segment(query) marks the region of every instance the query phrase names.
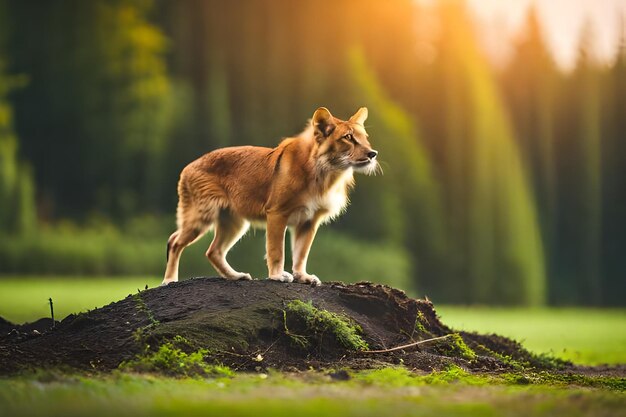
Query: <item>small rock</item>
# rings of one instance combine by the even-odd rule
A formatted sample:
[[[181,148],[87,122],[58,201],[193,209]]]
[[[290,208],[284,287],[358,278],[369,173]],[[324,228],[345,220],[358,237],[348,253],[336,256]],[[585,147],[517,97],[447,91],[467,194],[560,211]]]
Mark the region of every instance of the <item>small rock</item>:
[[[333,372],[329,374],[330,378],[334,380],[340,381],[344,381],[352,379],[351,378],[350,374],[345,370],[338,370],[340,371]]]

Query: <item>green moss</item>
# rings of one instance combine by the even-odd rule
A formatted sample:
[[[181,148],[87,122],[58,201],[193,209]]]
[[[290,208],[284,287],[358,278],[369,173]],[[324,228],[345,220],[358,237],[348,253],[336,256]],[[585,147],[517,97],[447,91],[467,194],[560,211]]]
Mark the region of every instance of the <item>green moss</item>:
[[[620,377],[596,376],[588,376],[579,374],[567,373],[559,373],[542,371],[537,373],[530,373],[524,376],[535,384],[540,384],[556,386],[570,386],[572,385],[588,387],[604,388],[619,391],[626,391],[626,378]]]
[[[432,385],[437,384],[439,385],[453,383],[462,383],[468,385],[484,385],[492,382],[492,378],[482,375],[471,374],[462,368],[458,366],[451,364],[445,370],[435,371],[423,378],[426,383]]]
[[[605,389],[616,391],[626,391],[626,379],[618,377],[590,376],[569,373],[541,372],[515,372],[496,375],[492,374],[477,374],[471,373],[456,365],[451,364],[446,369],[432,372],[426,375],[415,373],[403,367],[389,367],[372,370],[361,371],[350,374],[351,380],[358,384],[363,383],[383,387],[397,387],[431,385],[445,385],[452,384],[482,386],[487,385],[510,385],[514,386],[523,385],[530,385],[542,387],[571,387],[575,386]]]
[[[222,365],[211,365],[206,363],[204,359],[208,352],[206,349],[200,349],[196,351],[188,353],[184,352],[180,347],[187,347],[191,344],[181,336],[177,336],[171,341],[165,343],[160,346],[157,351],[150,351],[150,346],[146,345],[144,352],[132,360],[124,362],[118,367],[122,370],[144,373],[157,373],[172,376],[233,376],[233,371]]]
[[[535,354],[522,349],[516,354],[517,358],[510,355],[502,354],[491,349],[482,344],[472,344],[474,350],[478,355],[485,356],[497,359],[514,370],[520,371],[532,369],[557,370],[564,369],[568,363],[567,361],[545,354]]]
[[[570,364],[569,362],[555,357],[549,354],[541,353],[543,354],[538,354],[530,353],[530,357],[527,364],[529,366],[538,368],[543,369],[563,369]]]
[[[461,358],[470,361],[475,360],[477,356],[475,352],[467,346],[460,334],[454,333],[448,337],[437,342],[435,349],[439,354],[451,357]]]
[[[140,292],[136,292],[138,293],[132,295],[133,298],[136,304],[138,310],[146,315],[150,321],[150,324],[155,325],[159,324],[159,322],[154,316],[152,311],[145,303],[145,302],[142,297]]]
[[[415,374],[403,367],[386,367],[384,368],[359,372],[353,375],[355,381],[371,385],[390,387],[398,387],[420,385],[420,381]]]
[[[402,367],[389,367],[368,371],[362,371],[353,375],[353,379],[358,382],[384,387],[395,387],[429,385],[444,385],[452,383],[456,383],[468,385],[484,385],[492,383],[501,383],[501,381],[491,376],[472,374],[455,365],[451,364],[446,369],[438,371],[434,371],[426,375],[421,375],[410,371]]]
[[[511,356],[498,353],[481,344],[476,344],[473,349],[476,354],[493,358],[497,359],[506,365],[515,370],[521,371],[525,368],[523,364],[516,360]]]
[[[368,349],[368,345],[361,337],[362,329],[345,316],[314,307],[311,301],[306,303],[300,300],[293,300],[288,303],[284,311],[285,328],[285,332],[295,345],[304,348],[309,348],[313,339],[319,345],[324,337],[329,335],[336,340],[339,345],[347,349],[357,351],[363,351]],[[301,335],[290,332],[286,325],[290,315],[304,323],[304,331],[305,335]]]
[[[430,337],[432,334],[426,329],[425,325],[429,324],[428,323],[423,313],[424,312],[418,311],[416,318],[415,325],[415,330],[419,333]]]

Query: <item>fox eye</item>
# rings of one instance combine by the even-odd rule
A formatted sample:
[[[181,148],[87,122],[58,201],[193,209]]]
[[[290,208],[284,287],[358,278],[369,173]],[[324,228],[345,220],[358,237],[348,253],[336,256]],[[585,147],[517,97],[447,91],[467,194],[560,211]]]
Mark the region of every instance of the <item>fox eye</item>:
[[[343,139],[347,140],[356,145],[357,144],[359,143],[357,141],[352,134],[348,134],[343,136]]]

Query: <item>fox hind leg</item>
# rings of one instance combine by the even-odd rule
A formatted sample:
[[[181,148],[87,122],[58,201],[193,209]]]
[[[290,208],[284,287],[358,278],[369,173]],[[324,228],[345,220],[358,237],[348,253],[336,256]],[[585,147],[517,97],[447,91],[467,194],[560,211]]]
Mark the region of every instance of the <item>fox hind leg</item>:
[[[200,212],[186,195],[182,195],[177,210],[177,216],[178,230],[172,234],[168,240],[167,247],[167,265],[162,286],[178,280],[178,273],[180,257],[185,248],[199,239],[208,231],[210,227],[215,221],[218,211],[217,207],[210,205]]]
[[[180,258],[182,253],[185,248],[199,239],[208,231],[209,225],[205,224],[190,228],[183,227],[172,234],[168,240],[167,249],[167,264],[164,279],[161,285],[166,285],[172,282],[178,282],[178,271]]]
[[[208,259],[219,274],[226,279],[235,280],[248,280],[252,279],[251,274],[235,271],[229,264],[226,259],[226,255],[235,243],[245,234],[249,227],[249,223],[244,219],[235,215],[227,209],[222,209],[219,214],[215,226],[215,233],[214,238],[209,248],[206,253]]]

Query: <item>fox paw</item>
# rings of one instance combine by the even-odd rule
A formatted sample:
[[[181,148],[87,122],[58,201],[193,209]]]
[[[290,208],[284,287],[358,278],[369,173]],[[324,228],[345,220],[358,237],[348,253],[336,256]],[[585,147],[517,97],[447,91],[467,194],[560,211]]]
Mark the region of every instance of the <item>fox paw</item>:
[[[294,277],[296,281],[301,283],[313,285],[311,286],[317,286],[321,285],[321,281],[320,280],[317,276],[305,273],[294,273]]]
[[[173,282],[177,282],[179,280],[175,278],[173,279],[164,279],[160,285],[161,287],[166,286],[171,283]]]
[[[231,280],[252,280],[252,278],[250,274],[246,273],[237,273],[237,274],[227,277],[226,278],[226,279]]]
[[[271,276],[270,275],[269,279],[282,282],[293,282],[294,278],[291,274],[283,270],[280,274]]]

